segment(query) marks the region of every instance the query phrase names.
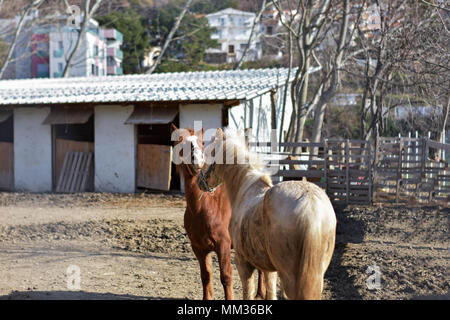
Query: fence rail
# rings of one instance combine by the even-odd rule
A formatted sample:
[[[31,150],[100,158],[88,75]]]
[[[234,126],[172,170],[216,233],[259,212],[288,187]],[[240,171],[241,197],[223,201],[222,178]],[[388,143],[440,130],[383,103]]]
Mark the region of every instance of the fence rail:
[[[305,142],[293,143],[280,143],[275,146],[269,143],[257,142],[249,143],[249,147],[269,159],[277,158],[275,165],[279,170],[272,178],[275,183],[290,180],[300,180],[305,179],[314,183],[326,190],[327,194],[334,203],[350,204],[354,203],[389,202],[423,202],[428,203],[432,201],[442,202],[448,204],[450,200],[450,171],[447,162],[438,158],[445,151],[450,152],[450,145],[440,143],[424,138],[379,138],[374,145],[371,141],[357,140],[328,140],[318,143]]]

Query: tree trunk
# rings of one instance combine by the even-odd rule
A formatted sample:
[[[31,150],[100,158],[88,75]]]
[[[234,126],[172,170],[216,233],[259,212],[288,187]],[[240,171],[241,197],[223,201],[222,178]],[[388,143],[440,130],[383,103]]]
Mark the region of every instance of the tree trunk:
[[[247,44],[247,45],[241,57],[237,63],[235,65],[233,69],[236,70],[240,69],[250,49],[251,44],[252,44],[255,33],[256,30],[259,25],[260,19],[264,10],[265,10],[267,6],[266,4],[266,0],[263,0],[260,11],[256,14],[251,30]]]
[[[87,27],[89,23],[89,21],[97,10],[103,0],[96,0],[91,9],[90,6],[90,0],[85,0],[85,4],[83,21],[80,27],[80,31],[74,48],[67,59],[65,67],[63,71],[62,77],[69,77],[73,59],[75,58],[78,51],[85,36]]]
[[[22,14],[18,24],[16,28],[12,42],[8,49],[8,51],[3,65],[0,70],[0,79],[2,79],[5,72],[14,52],[20,34],[22,29],[25,22],[25,19],[33,8],[37,8],[38,7],[42,4],[44,0],[34,0],[26,6]],[[1,5],[4,4],[2,0]]]
[[[180,14],[177,18],[171,30],[164,43],[160,53],[154,63],[146,73],[148,74],[152,74],[160,63],[164,54],[178,29],[184,16],[188,10],[193,0],[187,0],[187,1],[183,9]]]
[[[313,132],[311,140],[313,142],[320,142],[322,135],[322,131],[325,113],[326,108],[328,104],[322,104],[317,106],[315,110],[314,121],[314,125]]]

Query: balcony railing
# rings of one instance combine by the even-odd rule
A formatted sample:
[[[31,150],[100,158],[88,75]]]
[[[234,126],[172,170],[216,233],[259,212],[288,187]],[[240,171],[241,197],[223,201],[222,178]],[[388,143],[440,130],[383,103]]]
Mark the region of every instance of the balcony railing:
[[[55,58],[59,58],[63,56],[63,51],[64,53],[63,49],[58,49],[60,50],[55,50],[53,51],[53,55]]]

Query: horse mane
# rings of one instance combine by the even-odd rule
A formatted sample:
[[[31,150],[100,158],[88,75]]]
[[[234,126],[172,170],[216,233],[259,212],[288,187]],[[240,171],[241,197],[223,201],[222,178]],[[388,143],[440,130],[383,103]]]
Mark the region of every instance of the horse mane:
[[[242,135],[235,130],[228,128],[226,128],[224,132],[224,141],[233,145],[235,151],[242,152],[245,160],[248,164],[251,169],[250,171],[251,175],[264,183],[269,187],[273,186],[272,181],[269,174],[266,170],[266,162],[255,152],[249,150]],[[234,152],[234,163],[237,163],[238,159],[238,156],[236,152]]]

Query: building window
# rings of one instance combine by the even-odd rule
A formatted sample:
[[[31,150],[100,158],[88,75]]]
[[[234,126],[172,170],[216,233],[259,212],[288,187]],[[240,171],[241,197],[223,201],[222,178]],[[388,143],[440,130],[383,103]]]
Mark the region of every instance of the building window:
[[[58,41],[58,50],[63,50],[63,41]]]
[[[240,50],[244,51],[247,47],[247,44],[240,44]]]
[[[225,24],[225,19],[224,18],[220,18],[219,20],[221,25],[224,26]]]
[[[228,48],[228,52],[229,54],[233,54],[234,52],[234,45],[229,45]]]
[[[98,46],[96,44],[94,47],[94,57],[98,56],[99,50]]]
[[[49,48],[49,46],[47,42],[38,42],[36,46],[37,50],[37,55],[41,57],[45,57],[48,56]]]
[[[58,63],[58,72],[62,72],[63,70],[63,63]]]
[[[36,77],[40,78],[45,77],[49,77],[49,65],[47,64],[37,64],[37,72]]]
[[[273,33],[273,27],[271,26],[267,26],[267,33],[268,35],[272,35]]]
[[[95,66],[93,63],[91,66],[91,75],[95,75]]]
[[[98,76],[99,74],[99,67],[97,66],[95,66],[95,75]]]

